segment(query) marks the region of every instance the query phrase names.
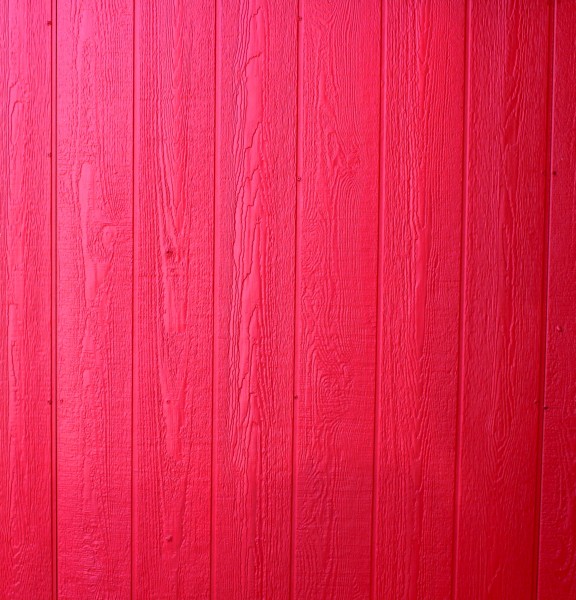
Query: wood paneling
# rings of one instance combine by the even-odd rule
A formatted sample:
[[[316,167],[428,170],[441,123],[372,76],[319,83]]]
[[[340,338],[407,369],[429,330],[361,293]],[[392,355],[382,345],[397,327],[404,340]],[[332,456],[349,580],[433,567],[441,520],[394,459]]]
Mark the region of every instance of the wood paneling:
[[[135,406],[134,437],[134,595],[139,598],[207,597],[210,586],[210,550],[213,287],[214,95],[214,10],[211,2],[189,2],[142,3],[136,15],[135,184],[134,400]]]
[[[132,37],[133,25],[132,2],[111,0],[95,3],[85,0],[58,0],[57,25],[57,261],[57,463],[58,576],[59,598],[125,598],[130,593],[131,547],[132,277],[132,106]]]
[[[465,43],[466,14],[463,3],[409,3],[402,1],[386,3],[382,25],[386,44],[383,49],[382,78],[380,250],[377,397],[374,509],[373,598],[448,598],[451,592],[455,452],[458,394],[462,202],[463,186]]]
[[[217,14],[218,59],[216,84],[218,91],[216,122],[217,141],[216,186],[215,306],[216,310],[215,373],[213,562],[213,592],[217,598],[288,598],[290,589],[291,493],[293,387],[295,219],[296,197],[296,2],[281,0],[248,0],[240,2],[227,0],[219,3]]]
[[[295,400],[293,552],[293,598],[367,598],[370,586],[370,556],[376,351],[376,295],[378,231],[378,176],[380,60],[380,3],[372,0],[361,5],[352,1],[335,3],[326,0],[301,3],[299,33],[298,191],[296,297]]]
[[[0,5],[0,264],[0,596],[10,598],[360,599],[371,598],[570,598],[576,595],[575,351],[572,306],[576,298],[576,111],[575,107],[576,11],[571,0],[339,0],[149,0],[11,0]]]
[[[544,307],[542,291],[545,256],[547,120],[548,2],[535,1],[524,3],[508,0],[501,2],[471,2],[469,31],[470,55],[465,239],[464,244],[461,420],[459,432],[458,527],[455,543],[456,572],[455,591],[458,598],[529,598],[532,592],[539,424],[540,340]]]
[[[50,89],[51,57],[50,2],[15,1],[1,3],[0,12],[0,211],[0,581],[0,597],[5,598],[50,598],[52,585],[51,456],[51,193],[51,94]]]
[[[576,4],[564,1],[558,3],[552,27],[555,43],[551,86],[553,84],[551,161],[548,174],[551,178],[547,320],[546,369],[544,404],[543,445],[543,466],[540,544],[539,598],[546,600],[576,597],[576,323],[574,317],[576,301],[576,73],[574,66],[576,59]]]

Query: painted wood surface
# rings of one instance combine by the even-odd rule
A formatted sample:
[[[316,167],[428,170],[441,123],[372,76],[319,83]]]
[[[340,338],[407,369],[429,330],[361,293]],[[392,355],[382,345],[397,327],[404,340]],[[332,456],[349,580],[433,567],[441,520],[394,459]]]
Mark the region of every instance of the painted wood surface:
[[[51,56],[50,3],[17,0],[0,6],[0,117],[2,122],[0,137],[0,333],[2,340],[0,347],[0,598],[50,598],[52,593],[51,444],[51,203]]]
[[[402,1],[386,3],[382,26],[386,41],[382,58],[381,185],[376,434],[372,577],[374,598],[448,598],[451,592],[455,447],[458,394],[458,384],[463,173],[465,49],[466,12],[463,3],[408,3]]]
[[[378,175],[380,60],[380,3],[370,1],[361,6],[354,2],[335,3],[304,1],[300,8],[299,42],[298,175],[296,299],[294,481],[292,585],[294,598],[367,598],[370,586],[371,525],[376,331],[376,279],[378,224]]]
[[[550,82],[552,88],[550,97],[552,118],[551,160],[547,172],[550,178],[550,202],[545,392],[544,401],[542,485],[538,586],[539,598],[545,600],[576,597],[576,337],[574,310],[576,304],[576,158],[576,73],[574,69],[576,58],[576,5],[569,2],[559,2],[551,24],[555,45]]]
[[[568,599],[576,596],[576,459],[574,305],[576,298],[576,114],[575,110],[576,10],[571,0],[401,1],[223,0],[167,1],[11,0],[0,5],[0,211],[0,597],[14,599],[156,598],[217,599]]]
[[[134,290],[134,381],[133,597],[141,598],[207,597],[210,587],[210,554],[213,286],[214,110],[214,13],[211,2],[175,2],[141,3],[135,17],[136,78],[134,104],[135,109]]]
[[[212,589],[215,597],[232,599],[251,598],[289,598],[290,582],[294,317],[294,294],[296,175],[296,92],[297,38],[296,3],[285,0],[231,0],[220,3],[216,13],[217,41],[216,85],[218,92],[216,105],[215,288],[214,415],[214,493],[212,541]]]
[[[455,591],[458,598],[529,598],[533,587],[537,475],[541,361],[540,340],[543,314],[542,289],[545,258],[547,118],[548,6],[546,2],[517,3],[508,1],[496,3],[473,2],[469,14],[470,72],[466,152],[465,221],[463,285],[462,382],[458,451],[457,497],[458,505],[455,544]]]
[[[132,287],[132,115],[132,3],[125,0],[94,3],[87,0],[59,0],[57,19],[57,118],[56,170],[57,176],[56,229],[57,409],[57,524],[58,598],[127,598],[131,589]]]

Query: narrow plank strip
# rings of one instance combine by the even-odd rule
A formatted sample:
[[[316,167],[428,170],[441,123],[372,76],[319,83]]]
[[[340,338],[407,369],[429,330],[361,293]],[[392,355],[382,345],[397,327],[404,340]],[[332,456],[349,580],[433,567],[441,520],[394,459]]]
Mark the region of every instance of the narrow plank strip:
[[[132,0],[58,0],[58,58],[57,205],[58,227],[57,250],[57,370],[58,406],[57,425],[58,447],[58,579],[60,598],[127,598],[130,592],[131,493],[132,195],[132,41],[133,23]]]
[[[531,598],[534,541],[535,495],[537,473],[541,319],[546,195],[546,110],[548,27],[548,2],[539,0],[526,3],[504,0],[494,3],[472,2],[470,31],[471,39],[467,223],[464,321],[463,376],[459,526],[456,553],[457,598]]]
[[[294,297],[294,243],[296,188],[296,76],[297,9],[296,0],[224,0],[219,13],[219,85],[220,90],[219,143],[216,208],[217,230],[215,293],[217,297],[215,366],[216,372],[216,468],[214,528],[214,593],[217,598],[288,598],[290,587],[290,537],[293,377]]]
[[[380,245],[378,407],[374,531],[373,598],[449,598],[451,590],[455,441],[458,373],[461,238],[463,163],[465,5],[461,1],[409,3],[400,0],[386,3],[383,25],[385,43],[383,61],[382,192]]]
[[[208,598],[210,580],[211,445],[213,320],[212,311],[213,251],[214,129],[214,5],[207,0],[192,3],[182,0],[142,3],[136,13],[135,184],[135,340],[134,399],[135,405],[134,438],[134,598]]]
[[[50,1],[11,0],[0,7],[0,112],[2,123],[0,139],[0,335],[2,339],[0,360],[0,598],[50,598],[52,589],[51,507],[51,423],[50,312],[51,308],[50,217],[51,54]]]
[[[548,317],[543,442],[543,466],[539,579],[539,599],[576,598],[576,323],[573,315],[576,302],[576,107],[574,99],[576,84],[576,4],[558,1],[555,25],[554,84],[550,234]]]
[[[302,98],[299,118],[298,271],[298,316],[296,352],[296,439],[293,598],[342,599],[367,598],[370,586],[370,571],[376,345],[376,295],[378,232],[378,177],[381,2],[371,0],[361,3],[352,1],[302,0],[301,9],[300,59],[302,63]]]
[[[0,347],[0,433],[0,504],[2,519],[0,523],[0,571],[3,575],[0,589],[4,596],[8,596],[10,583],[8,577],[12,561],[10,545],[11,536],[10,515],[10,500],[9,490],[11,474],[9,443],[9,378],[8,345],[4,342]],[[9,4],[3,2],[0,6],[0,118],[2,123],[8,123],[10,111],[9,102],[9,28]],[[8,325],[8,246],[7,242],[8,222],[8,202],[0,202],[0,331],[7,339]],[[0,197],[9,198],[9,156],[9,127],[2,127],[0,131]]]
[[[51,411],[51,471],[52,475],[51,487],[52,573],[52,599],[58,599],[58,553],[57,490],[57,403],[57,308],[56,304],[57,294],[57,184],[57,100],[58,96],[57,73],[57,0],[51,0],[51,20],[50,24],[51,34],[51,134],[50,144],[51,170],[51,238],[50,254],[51,258]]]

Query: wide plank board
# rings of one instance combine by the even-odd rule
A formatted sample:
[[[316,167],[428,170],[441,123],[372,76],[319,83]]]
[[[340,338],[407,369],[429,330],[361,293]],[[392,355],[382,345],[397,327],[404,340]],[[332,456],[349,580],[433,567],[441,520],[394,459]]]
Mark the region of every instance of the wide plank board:
[[[576,293],[576,72],[576,4],[562,0],[557,5],[552,31],[555,42],[553,70],[552,139],[550,172],[551,182],[550,214],[546,368],[543,434],[542,497],[540,527],[540,548],[538,597],[542,600],[556,600],[562,598],[576,598],[576,323],[575,319]]]
[[[212,402],[213,302],[214,120],[214,3],[175,1],[142,3],[136,11],[135,180],[134,404],[133,595],[137,598],[208,598],[210,585],[211,438]]]
[[[217,67],[218,98],[216,120],[217,149],[216,190],[215,306],[216,310],[215,373],[213,563],[213,597],[230,599],[255,598],[289,598],[290,576],[294,315],[294,269],[296,189],[296,114],[297,10],[296,1],[280,0],[219,1],[217,13],[218,62]]]
[[[0,198],[0,385],[0,597],[25,600],[50,598],[52,593],[51,444],[51,128],[51,7],[49,1],[11,0],[0,5]]]
[[[369,595],[371,541],[376,348],[376,287],[377,273],[380,59],[381,2],[303,0],[300,7],[299,46],[297,255],[296,280],[295,408],[292,597],[340,600],[364,599]]]
[[[470,3],[470,54],[466,209],[463,285],[463,327],[461,411],[459,430],[459,464],[457,498],[457,535],[455,539],[455,598],[529,598],[532,594],[537,471],[539,444],[540,347],[543,312],[543,270],[545,259],[546,155],[547,151],[548,3],[544,0],[525,2],[506,1]]]
[[[384,17],[382,128],[379,305],[377,375],[378,410],[376,428],[373,578],[373,598],[448,598],[451,591],[455,446],[458,394],[461,237],[463,174],[465,51],[465,6],[461,1],[412,3],[401,0],[386,3]]]
[[[132,102],[132,39],[133,25],[132,2],[127,0],[58,0],[57,29],[57,290],[57,443],[58,591],[60,599],[93,598],[128,598],[131,584],[131,525],[132,297]]]

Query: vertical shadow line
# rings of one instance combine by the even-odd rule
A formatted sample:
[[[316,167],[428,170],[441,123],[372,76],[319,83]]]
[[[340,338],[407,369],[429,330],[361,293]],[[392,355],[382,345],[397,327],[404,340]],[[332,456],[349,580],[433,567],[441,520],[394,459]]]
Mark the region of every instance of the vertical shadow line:
[[[552,198],[553,144],[554,126],[555,51],[556,33],[556,0],[549,6],[548,57],[548,75],[546,105],[547,130],[546,135],[546,176],[544,206],[544,231],[543,250],[541,314],[539,383],[537,445],[536,468],[536,482],[534,516],[534,545],[533,568],[533,582],[532,597],[537,599],[539,580],[541,508],[543,484],[543,448],[545,409],[548,315],[548,304],[550,261],[550,229]]]
[[[135,536],[137,530],[136,523],[136,517],[137,509],[136,502],[135,469],[136,465],[135,436],[135,409],[136,355],[137,342],[136,337],[136,318],[135,311],[136,303],[135,299],[136,289],[136,252],[137,248],[136,237],[137,230],[136,219],[140,212],[136,210],[137,172],[138,141],[137,128],[139,124],[139,107],[137,101],[137,87],[139,83],[139,63],[137,59],[138,46],[136,37],[137,29],[137,1],[133,0],[132,7],[133,11],[132,20],[133,24],[132,57],[132,184],[132,337],[131,341],[132,359],[131,363],[132,375],[131,398],[131,537],[130,552],[131,570],[130,597],[134,597],[136,578],[136,567],[135,554],[137,547]]]
[[[219,44],[221,37],[219,33],[219,26],[221,19],[221,9],[220,0],[216,0],[214,4],[214,79],[213,83],[214,95],[214,116],[213,131],[214,135],[213,150],[213,222],[212,275],[212,392],[211,419],[211,458],[210,519],[210,598],[214,599],[216,595],[215,581],[216,575],[216,540],[215,531],[217,479],[218,475],[217,464],[217,392],[216,388],[218,380],[216,371],[217,335],[217,324],[216,319],[218,307],[216,287],[217,279],[216,273],[218,256],[217,245],[218,228],[217,223],[217,205],[219,194],[219,166],[221,125],[220,120],[221,101],[220,86],[221,77],[220,68],[220,51]]]
[[[470,103],[470,87],[471,27],[471,16],[472,0],[466,0],[465,7],[464,60],[464,107],[463,130],[462,175],[461,237],[460,242],[460,290],[459,313],[458,368],[455,445],[455,459],[453,513],[452,525],[453,529],[452,558],[451,597],[455,599],[458,593],[457,585],[460,532],[460,513],[462,489],[461,473],[462,451],[462,436],[464,409],[465,349],[466,320],[465,316],[466,296],[468,218],[469,149]]]
[[[372,503],[370,554],[370,598],[375,598],[377,585],[376,578],[377,571],[376,567],[378,516],[378,494],[380,443],[381,396],[380,389],[382,362],[382,345],[383,323],[382,311],[383,301],[381,290],[381,273],[383,257],[383,218],[382,199],[384,195],[382,188],[384,183],[383,171],[386,167],[385,158],[386,145],[383,141],[387,132],[383,104],[386,100],[387,94],[387,71],[384,77],[383,70],[386,66],[388,9],[387,0],[381,0],[380,29],[379,89],[379,154],[378,165],[377,246],[376,281],[376,333],[374,401],[373,445]]]
[[[289,595],[291,600],[295,597],[296,553],[296,510],[297,488],[297,459],[298,443],[297,428],[299,392],[299,374],[298,370],[300,361],[301,324],[300,287],[301,278],[300,251],[301,244],[299,238],[301,230],[299,205],[301,201],[302,175],[301,171],[303,150],[302,143],[301,119],[303,107],[303,91],[302,87],[303,69],[303,0],[297,0],[296,43],[296,111],[295,126],[296,130],[295,165],[296,175],[294,217],[294,297],[293,354],[292,430],[292,441],[291,506],[290,544]]]
[[[51,282],[50,305],[50,344],[51,348],[50,357],[51,389],[50,395],[51,411],[51,527],[52,575],[52,600],[58,599],[58,575],[57,478],[57,14],[57,0],[51,0],[51,36],[50,47],[51,61],[50,74],[51,118],[50,149],[51,171],[50,208],[50,262]]]

